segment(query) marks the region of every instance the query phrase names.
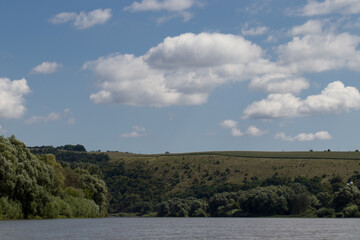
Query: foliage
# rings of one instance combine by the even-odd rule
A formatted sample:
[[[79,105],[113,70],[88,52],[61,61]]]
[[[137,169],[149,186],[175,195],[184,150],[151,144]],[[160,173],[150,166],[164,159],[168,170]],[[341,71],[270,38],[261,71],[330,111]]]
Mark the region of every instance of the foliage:
[[[317,213],[316,213],[318,217],[333,217],[334,213],[334,209],[330,208],[319,208],[321,209],[317,210]]]
[[[336,210],[341,210],[347,206],[347,205],[354,204],[359,204],[360,202],[360,193],[359,189],[355,186],[351,184],[348,184],[342,188],[337,192],[336,192],[334,197],[333,200],[333,205]]]
[[[22,207],[21,203],[20,202],[16,202],[12,200],[8,199],[8,197],[3,197],[1,198],[0,199],[0,220],[5,219],[19,219],[23,218]]]
[[[51,154],[40,155],[34,156],[24,144],[13,136],[8,138],[0,137],[0,219],[39,218],[55,218],[60,216],[67,217],[93,217],[106,216],[107,212],[107,189],[105,183],[95,175],[91,175],[88,171],[84,170],[74,171],[69,168],[64,168],[56,161],[55,156]]]
[[[208,205],[206,201],[193,198],[183,199],[175,198],[165,201],[161,202],[157,207],[157,216],[164,217],[205,217],[208,215],[206,214],[208,207]]]

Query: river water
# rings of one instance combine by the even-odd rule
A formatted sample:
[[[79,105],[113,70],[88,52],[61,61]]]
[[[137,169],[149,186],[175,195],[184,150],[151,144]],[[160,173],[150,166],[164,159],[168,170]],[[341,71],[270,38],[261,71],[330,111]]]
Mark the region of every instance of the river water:
[[[47,239],[56,240],[64,239],[68,240],[103,239],[137,239],[141,240],[156,239],[242,239],[250,240],[257,239],[319,239],[323,240],[328,239],[360,239],[360,219],[322,219],[316,218],[312,219],[302,218],[105,218],[101,219],[67,219],[45,220],[32,220],[0,221],[0,240],[16,239],[17,240]]]

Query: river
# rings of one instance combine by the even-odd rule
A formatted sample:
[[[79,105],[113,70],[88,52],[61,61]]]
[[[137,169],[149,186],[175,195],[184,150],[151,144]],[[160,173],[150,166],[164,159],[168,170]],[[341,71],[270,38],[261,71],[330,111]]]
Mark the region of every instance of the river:
[[[30,220],[0,221],[0,240],[31,240],[48,239],[55,240],[65,239],[63,240],[108,239],[141,239],[145,240],[158,239],[242,239],[250,240],[257,239],[319,239],[323,240],[328,239],[360,239],[360,219],[345,219],[295,218],[103,218],[101,219],[67,219],[45,220]]]

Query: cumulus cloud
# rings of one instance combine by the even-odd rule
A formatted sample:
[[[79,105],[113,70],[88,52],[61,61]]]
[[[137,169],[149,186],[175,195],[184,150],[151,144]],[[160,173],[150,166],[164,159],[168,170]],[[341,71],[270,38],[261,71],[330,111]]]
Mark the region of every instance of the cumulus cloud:
[[[304,141],[323,140],[327,140],[332,139],[332,136],[326,131],[318,131],[320,132],[312,133],[301,133],[293,137],[291,136],[286,136],[284,132],[279,133],[274,136],[275,139],[280,139],[280,140],[293,142],[294,141]]]
[[[198,68],[222,66],[230,65],[243,64],[260,60],[263,53],[261,48],[258,46],[240,36],[230,34],[210,33],[202,33],[198,34],[187,33],[174,37],[166,37],[163,42],[152,48],[148,52],[145,56],[145,61],[149,63],[151,66],[162,69],[166,69],[178,67],[183,68]]]
[[[242,136],[245,134],[237,127],[238,123],[239,122],[229,119],[228,120],[224,120],[224,121],[220,123],[220,126],[223,128],[227,128],[231,129],[231,135],[234,136]]]
[[[306,16],[310,16],[323,15],[334,13],[339,13],[347,15],[360,13],[360,2],[357,0],[326,0],[321,2],[315,1],[309,1],[301,11],[301,14]]]
[[[119,103],[138,106],[153,106],[188,105],[197,105],[205,103],[210,93],[217,87],[227,82],[246,80],[253,76],[272,70],[275,66],[262,57],[263,53],[261,48],[242,37],[229,34],[209,33],[203,33],[197,34],[188,33],[173,37],[168,37],[163,42],[152,48],[145,55],[137,57],[129,54],[116,54],[106,57],[102,57],[94,61],[90,61],[84,64],[84,69],[93,70],[98,80],[99,92],[93,94],[89,97],[94,103],[103,104]]]
[[[299,26],[295,26],[290,30],[290,34],[293,35],[300,35],[313,34],[317,34],[322,33],[322,31],[323,25],[321,21],[317,20],[309,20],[304,24]]]
[[[29,125],[41,123],[47,123],[59,120],[61,116],[61,114],[56,112],[52,112],[46,116],[33,116],[24,121],[25,126],[26,125]]]
[[[303,90],[309,88],[309,83],[305,78],[301,77],[295,77],[291,75],[283,73],[272,73],[264,75],[258,77],[254,77],[249,84],[249,88],[253,90],[260,90],[265,92],[274,93],[298,93]]]
[[[93,70],[96,74],[99,81],[100,91],[91,95],[90,98],[95,104],[107,104],[120,103],[135,106],[153,106],[160,107],[172,105],[198,105],[204,103],[208,97],[208,93],[196,92],[185,92],[168,85],[166,77],[164,73],[158,70],[150,68],[144,61],[142,57],[136,57],[132,55],[122,55],[120,54],[98,59],[96,61],[85,63],[84,68]]]
[[[311,20],[303,25],[295,27],[291,30],[291,34],[295,35],[289,43],[281,45],[277,48],[278,56],[277,64],[284,67],[288,73],[304,73],[308,72],[313,73],[326,71],[335,69],[346,68],[359,71],[358,67],[360,56],[360,52],[356,49],[360,42],[360,38],[359,36],[346,33],[336,34],[330,31],[323,31],[322,24],[318,21]]]
[[[339,114],[354,109],[360,109],[360,94],[357,88],[351,86],[345,87],[343,83],[339,81],[335,81],[327,85],[327,86],[320,94],[309,96],[303,100],[289,93],[281,94],[271,94],[265,99],[250,104],[244,111],[243,118],[262,118],[266,119],[273,118],[289,118],[313,115],[328,114]]]
[[[233,128],[231,128],[231,135],[233,136],[237,136],[235,137],[239,136],[243,136],[244,134],[239,128],[235,127]]]
[[[241,31],[243,35],[248,36],[256,36],[265,34],[268,30],[268,27],[264,26],[255,27],[253,28],[248,28],[247,26],[243,28],[242,27]]]
[[[220,126],[224,128],[233,128],[237,126],[238,124],[238,122],[230,119],[226,120],[224,120],[224,121],[220,123]]]
[[[124,138],[134,138],[146,136],[146,129],[145,127],[136,125],[137,126],[133,126],[133,131],[128,133],[125,133],[121,135]]]
[[[241,131],[238,127],[238,122],[230,119],[226,120],[225,120],[219,124],[223,128],[227,128],[231,130],[231,135],[234,136],[242,136],[246,135],[251,136],[259,136],[263,135],[267,133],[267,131],[263,131],[258,128],[255,126],[251,126],[244,132]]]
[[[250,126],[245,133],[246,135],[253,136],[259,136],[263,135],[267,133],[267,131],[260,130],[260,129],[254,126]]]
[[[81,11],[80,13],[70,12],[63,12],[58,14],[50,19],[50,22],[54,24],[61,24],[69,22],[72,22],[73,26],[77,28],[78,29],[84,29],[89,28],[95,25],[102,24],[103,24],[110,19],[112,15],[111,13],[111,9],[97,9],[90,12],[85,12]]]
[[[315,20],[311,20],[302,25],[293,27],[289,32],[293,37],[287,44],[283,44],[276,48],[277,58],[274,62],[266,58],[266,53],[257,45],[238,35],[215,33],[185,33],[177,36],[165,38],[162,42],[148,50],[144,55],[139,56],[119,53],[103,57],[85,63],[83,68],[93,72],[97,81],[97,89],[90,96],[90,100],[97,104],[123,104],[135,106],[149,106],[164,107],[174,105],[197,105],[204,104],[213,90],[222,85],[250,79],[249,89],[271,93],[268,98],[250,105],[244,112],[244,117],[275,118],[301,116],[305,116],[322,112],[333,112],[333,108],[325,107],[321,110],[306,106],[314,97],[310,97],[305,101],[295,96],[303,90],[309,88],[309,82],[302,75],[308,73],[314,73],[343,68],[359,71],[360,53],[357,49],[360,42],[360,37],[347,33],[337,34],[324,27],[325,23]],[[357,109],[349,106],[346,110]],[[334,95],[331,99],[338,99]]]
[[[61,64],[54,62],[44,62],[37,66],[32,69],[32,73],[39,74],[49,74],[57,71],[61,66]]]
[[[27,83],[26,79],[15,80],[11,81],[10,79],[6,78],[0,78],[0,119],[13,119],[20,118],[24,114],[26,110],[24,96],[30,92],[30,89]]]

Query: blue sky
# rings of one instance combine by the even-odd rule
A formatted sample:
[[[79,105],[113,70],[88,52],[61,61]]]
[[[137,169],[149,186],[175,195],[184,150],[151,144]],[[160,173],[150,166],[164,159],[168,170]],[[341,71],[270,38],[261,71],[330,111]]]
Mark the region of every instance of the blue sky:
[[[0,9],[0,133],[6,136],[13,134],[30,146],[49,145],[82,144],[89,150],[113,150],[140,153],[183,152],[223,150],[254,150],[277,151],[318,150],[351,151],[360,148],[360,95],[359,91],[360,51],[360,1],[323,0],[315,1],[256,0],[252,1],[225,0],[130,0],[118,1],[112,0],[52,1],[39,0],[35,1],[1,1]]]

